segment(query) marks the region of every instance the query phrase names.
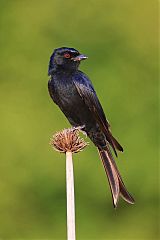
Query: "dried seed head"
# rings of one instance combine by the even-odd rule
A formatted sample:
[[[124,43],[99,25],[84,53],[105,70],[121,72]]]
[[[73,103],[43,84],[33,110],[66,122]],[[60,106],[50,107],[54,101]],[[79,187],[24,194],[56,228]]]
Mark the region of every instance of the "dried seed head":
[[[51,146],[57,151],[64,153],[68,152],[77,153],[80,151],[81,151],[88,145],[79,135],[79,131],[81,130],[80,126],[79,128],[75,128],[65,129],[61,131],[54,134],[50,142]]]

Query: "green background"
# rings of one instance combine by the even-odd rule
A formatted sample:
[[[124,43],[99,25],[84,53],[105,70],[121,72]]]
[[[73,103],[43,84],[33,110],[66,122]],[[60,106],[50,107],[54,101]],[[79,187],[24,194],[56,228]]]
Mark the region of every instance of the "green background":
[[[158,239],[158,170],[157,157],[158,142],[157,138],[158,122],[158,55],[157,51],[158,39],[158,0],[139,0],[73,1],[35,0],[31,1],[23,0],[6,1],[0,0],[0,7],[0,149],[0,239],[66,239],[65,160],[65,156],[52,150],[49,144],[50,138],[55,131],[60,130],[69,126],[68,122],[58,108],[50,99],[47,88],[48,75],[47,75],[49,58],[54,48],[65,46],[73,47],[90,57],[81,64],[81,68],[91,79],[112,127],[112,132],[119,140],[125,150],[123,154],[120,153],[117,163],[127,187],[136,199],[136,204],[132,206],[120,200],[117,210],[113,209],[107,180],[96,150],[92,143],[81,153],[74,156],[76,207],[76,225],[77,239],[81,240],[94,239]]]

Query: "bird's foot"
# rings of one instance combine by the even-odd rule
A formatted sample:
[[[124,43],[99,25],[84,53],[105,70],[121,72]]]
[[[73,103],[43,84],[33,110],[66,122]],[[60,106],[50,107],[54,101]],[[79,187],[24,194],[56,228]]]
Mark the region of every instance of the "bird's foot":
[[[87,137],[87,133],[83,130],[85,127],[85,125],[80,126],[74,127],[72,128],[76,130],[77,130],[81,132],[82,132],[83,136],[84,134],[86,138]]]
[[[87,133],[85,131],[81,130],[79,131],[82,132],[82,133],[87,139]]]

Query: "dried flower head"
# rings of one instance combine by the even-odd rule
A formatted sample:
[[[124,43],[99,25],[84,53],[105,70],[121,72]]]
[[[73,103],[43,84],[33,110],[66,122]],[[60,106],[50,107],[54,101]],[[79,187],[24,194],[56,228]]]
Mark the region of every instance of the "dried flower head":
[[[79,128],[73,128],[65,129],[61,131],[54,134],[50,142],[51,146],[57,151],[61,152],[62,153],[70,152],[74,153],[78,153],[78,152],[83,150],[88,144],[79,136],[79,132],[81,129],[81,127],[77,127]]]

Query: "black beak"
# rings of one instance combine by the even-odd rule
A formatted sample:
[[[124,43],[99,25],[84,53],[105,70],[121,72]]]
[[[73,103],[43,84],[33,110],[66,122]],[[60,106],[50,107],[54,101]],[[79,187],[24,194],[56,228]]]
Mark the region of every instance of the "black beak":
[[[87,59],[88,57],[82,54],[79,55],[75,57],[71,58],[71,60],[75,61],[79,61]]]

